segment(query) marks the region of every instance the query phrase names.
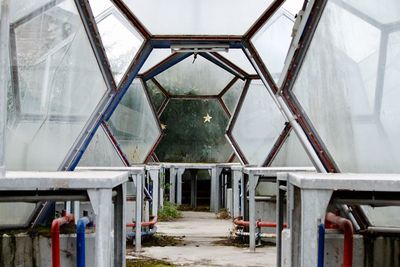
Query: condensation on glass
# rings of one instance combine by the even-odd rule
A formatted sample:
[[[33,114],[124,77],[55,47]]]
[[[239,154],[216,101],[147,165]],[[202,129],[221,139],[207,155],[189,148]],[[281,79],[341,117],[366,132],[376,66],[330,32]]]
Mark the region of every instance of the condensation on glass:
[[[146,88],[147,90],[152,103],[155,111],[159,111],[159,110],[166,99],[166,97],[165,95],[160,89],[152,80],[148,80],[147,82],[146,80]]]
[[[156,150],[156,154],[161,162],[184,162],[197,163],[201,162],[206,163],[227,162],[233,153],[232,148],[225,138],[225,130],[229,120],[228,116],[217,99],[173,99],[168,104],[160,117],[161,123],[165,126],[164,135]]]
[[[392,22],[392,14],[400,11],[398,1],[387,1],[384,5],[377,1],[328,1],[293,89],[295,95],[341,172],[374,173],[398,173],[400,169],[400,138],[400,121],[398,100],[400,96],[399,86],[400,60],[400,24],[386,25],[382,23]],[[384,222],[380,221],[379,224],[389,225],[391,217],[398,213],[398,208],[388,209],[367,209],[370,219],[381,217]],[[396,20],[400,20],[398,14]]]
[[[265,86],[260,80],[253,80],[249,87],[240,110],[238,110],[237,118],[232,129],[232,136],[237,143],[241,151],[249,163],[250,164],[262,165],[266,159],[269,153],[283,129],[285,125],[285,119]]]
[[[160,136],[161,130],[148,98],[144,87],[140,79],[135,79],[124,96],[111,117],[109,123],[110,130],[117,140],[130,163],[144,163],[148,155]]]
[[[276,83],[280,78],[285,62],[286,56],[290,46],[292,38],[292,30],[294,23],[294,16],[283,8],[280,8],[263,26],[251,40],[253,44],[271,75]]]
[[[76,7],[74,1],[37,1],[33,2],[19,1],[10,1],[11,14],[10,37],[12,76],[8,98],[8,118],[6,142],[6,161],[8,170],[51,171],[59,170],[65,158],[85,128],[96,108],[107,92],[106,86]],[[13,216],[3,216],[0,220],[0,225],[22,225],[26,223],[35,208],[35,204],[12,204],[1,204],[1,214],[13,214]]]
[[[95,18],[102,41],[105,50],[111,67],[115,82],[118,84],[128,68],[131,62],[141,47],[144,40],[138,31],[132,26],[112,3],[107,3],[108,1],[91,0],[90,3],[92,8],[97,16]]]
[[[192,0],[183,1],[179,0],[162,1],[152,0],[145,1],[133,0],[126,0],[124,1],[133,13],[149,30],[152,34],[161,35],[169,34],[178,35],[243,35],[253,24],[269,6],[272,0],[253,0],[244,2],[239,0],[221,0],[217,1],[209,0],[204,0],[200,1]]]
[[[288,136],[280,148],[277,154],[272,161],[270,165],[272,167],[313,167],[313,165],[302,145],[295,132],[291,130]]]
[[[116,150],[110,139],[104,129],[102,125],[97,130],[91,141],[89,145],[86,149],[79,163],[79,167],[91,167],[95,166],[100,167],[121,167],[125,166],[125,165]]]
[[[198,54],[196,58],[192,55],[161,73],[156,76],[156,79],[170,95],[218,95],[228,84],[234,77],[233,75],[210,61]]]

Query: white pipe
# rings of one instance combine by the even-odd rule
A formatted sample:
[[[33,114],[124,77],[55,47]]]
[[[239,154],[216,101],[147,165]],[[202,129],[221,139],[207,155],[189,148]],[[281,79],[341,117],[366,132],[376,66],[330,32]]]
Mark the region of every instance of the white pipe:
[[[6,131],[7,109],[7,92],[9,68],[8,60],[9,46],[9,4],[8,0],[1,0],[0,26],[0,178],[5,176],[5,139]]]

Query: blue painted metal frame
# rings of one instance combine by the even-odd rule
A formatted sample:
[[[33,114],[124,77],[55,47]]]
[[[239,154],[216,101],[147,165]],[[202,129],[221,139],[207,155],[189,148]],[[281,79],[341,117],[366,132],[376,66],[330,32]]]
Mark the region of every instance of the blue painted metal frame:
[[[150,71],[144,74],[143,78],[142,76],[143,81],[146,81],[154,77],[168,69],[174,65],[182,61],[192,55],[194,53],[178,53],[174,55],[174,57],[167,61],[162,64],[161,64],[154,69],[150,69]]]

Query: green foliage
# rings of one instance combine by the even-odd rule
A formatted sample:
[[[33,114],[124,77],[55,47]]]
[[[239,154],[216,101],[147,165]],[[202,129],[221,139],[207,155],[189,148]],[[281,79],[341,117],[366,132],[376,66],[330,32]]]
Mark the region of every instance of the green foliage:
[[[178,210],[176,205],[172,203],[165,201],[164,204],[163,208],[159,210],[158,215],[158,220],[161,221],[170,221],[181,217],[181,212],[179,211]]]

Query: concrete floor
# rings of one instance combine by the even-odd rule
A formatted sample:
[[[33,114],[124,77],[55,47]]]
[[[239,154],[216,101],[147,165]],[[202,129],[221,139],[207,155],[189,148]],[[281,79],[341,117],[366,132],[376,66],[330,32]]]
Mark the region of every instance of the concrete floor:
[[[149,247],[143,248],[143,252],[136,256],[134,252],[128,252],[128,258],[142,256],[167,261],[182,266],[275,266],[276,248],[271,246],[267,246],[258,248],[256,253],[250,253],[248,248],[242,248],[231,246],[226,246],[216,245],[212,243],[219,240],[228,239],[229,231],[232,226],[231,220],[225,220],[217,219],[215,214],[206,212],[182,212],[183,218],[173,222],[161,222],[157,223],[158,233],[170,236],[182,237],[185,245],[160,247]]]

